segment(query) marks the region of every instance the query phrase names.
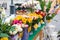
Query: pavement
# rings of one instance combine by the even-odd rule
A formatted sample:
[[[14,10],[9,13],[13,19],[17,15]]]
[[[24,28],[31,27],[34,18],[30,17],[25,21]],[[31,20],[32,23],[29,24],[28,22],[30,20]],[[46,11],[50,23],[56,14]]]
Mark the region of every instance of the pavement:
[[[52,20],[49,24],[52,24],[56,26],[55,31],[60,31],[60,9],[59,12],[57,14]]]

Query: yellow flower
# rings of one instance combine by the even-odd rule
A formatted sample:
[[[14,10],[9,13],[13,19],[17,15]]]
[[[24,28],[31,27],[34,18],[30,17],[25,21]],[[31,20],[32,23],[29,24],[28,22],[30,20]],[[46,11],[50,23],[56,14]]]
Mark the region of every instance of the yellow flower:
[[[30,23],[32,22],[32,18],[31,17],[26,20]]]
[[[22,19],[22,16],[18,15],[17,15],[15,19],[18,20]]]
[[[31,30],[31,25],[28,29],[28,32],[32,31]]]
[[[38,28],[38,24],[35,24],[34,27],[36,30]]]
[[[27,18],[23,17],[25,18],[22,18],[22,22],[25,24],[26,24]]]
[[[18,35],[19,38],[22,38],[23,34],[23,32],[20,32]]]
[[[41,20],[40,23],[43,23],[43,20]]]
[[[6,37],[4,37],[0,39],[1,40],[8,40],[8,38]]]
[[[42,19],[43,18],[42,15],[40,15],[38,16]]]

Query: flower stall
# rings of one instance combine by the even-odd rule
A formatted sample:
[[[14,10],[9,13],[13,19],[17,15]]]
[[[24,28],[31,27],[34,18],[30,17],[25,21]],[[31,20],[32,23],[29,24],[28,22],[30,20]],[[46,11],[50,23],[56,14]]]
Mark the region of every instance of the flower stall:
[[[30,36],[35,36],[39,31],[40,33],[40,31],[44,26],[45,22],[44,24],[43,17],[46,15],[41,14],[36,11],[35,12],[22,15],[12,15],[7,18],[4,20],[2,19],[4,18],[0,18],[0,40],[21,40],[19,39],[24,40],[30,40]],[[32,37],[31,40],[33,40],[34,37]],[[3,23],[3,21],[4,21],[4,22]]]
[[[41,10],[37,9],[34,8],[35,4],[33,3],[33,0],[31,4],[28,4],[28,5],[27,4],[22,4],[23,5],[19,7],[16,9],[16,14],[13,14],[7,17],[5,17],[6,15],[5,13],[4,15],[0,14],[1,17],[0,17],[0,40],[36,40],[37,36],[40,36],[40,40],[42,40],[43,37],[43,31],[42,30],[44,28],[45,25],[45,22],[46,20],[50,21],[50,19],[52,19],[57,14],[53,13],[53,14],[49,13],[50,7],[51,7],[51,3],[52,3],[50,0],[48,4],[46,4],[45,0],[44,1],[41,0],[41,1],[39,0],[37,1],[36,6],[37,4],[41,4],[39,6],[41,6]],[[38,2],[39,1],[39,3]],[[47,19],[45,20],[45,19]],[[28,2],[29,3],[29,2]],[[22,8],[21,7],[22,7]],[[20,8],[20,9],[19,9]]]

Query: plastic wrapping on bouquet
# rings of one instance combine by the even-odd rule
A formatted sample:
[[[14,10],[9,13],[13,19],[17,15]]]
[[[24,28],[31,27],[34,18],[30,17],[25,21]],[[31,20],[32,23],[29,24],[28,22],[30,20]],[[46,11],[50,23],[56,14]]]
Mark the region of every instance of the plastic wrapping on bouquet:
[[[10,36],[10,39],[13,40],[18,40],[18,34],[17,34],[13,36]]]
[[[21,40],[28,40],[29,35],[28,30],[28,28],[24,28],[23,32],[23,36]]]

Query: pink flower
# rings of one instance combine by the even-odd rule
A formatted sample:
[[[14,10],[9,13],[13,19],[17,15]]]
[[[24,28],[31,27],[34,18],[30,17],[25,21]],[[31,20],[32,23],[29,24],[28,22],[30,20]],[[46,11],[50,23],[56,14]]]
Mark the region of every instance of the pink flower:
[[[13,20],[12,25],[15,24],[19,23],[19,20]]]
[[[27,23],[25,26],[26,27],[28,27]]]
[[[20,19],[19,24],[22,24],[22,21]]]

